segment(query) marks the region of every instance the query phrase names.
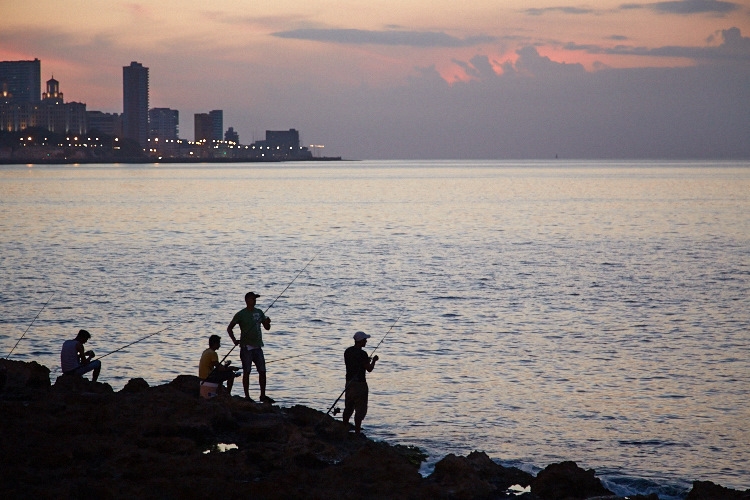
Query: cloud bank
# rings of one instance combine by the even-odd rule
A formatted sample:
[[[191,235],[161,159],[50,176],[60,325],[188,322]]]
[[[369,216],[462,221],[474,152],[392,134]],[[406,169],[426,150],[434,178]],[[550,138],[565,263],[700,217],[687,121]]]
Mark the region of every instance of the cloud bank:
[[[450,47],[466,47],[495,41],[494,37],[481,35],[462,39],[440,32],[427,32],[392,30],[374,31],[354,29],[323,29],[307,28],[272,33],[272,36],[282,38],[354,45],[363,44],[392,46],[431,47],[445,48]]]

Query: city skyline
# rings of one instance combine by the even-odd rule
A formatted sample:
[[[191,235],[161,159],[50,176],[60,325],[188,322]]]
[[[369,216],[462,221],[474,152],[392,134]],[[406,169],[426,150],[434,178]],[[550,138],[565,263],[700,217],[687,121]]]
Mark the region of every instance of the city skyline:
[[[150,106],[177,109],[185,118],[214,109],[224,109],[224,120],[248,143],[261,138],[263,130],[296,128],[304,131],[303,144],[326,144],[326,153],[356,158],[548,158],[558,154],[563,158],[750,158],[750,5],[746,2],[695,0],[636,3],[605,1],[593,5],[562,2],[481,1],[457,8],[443,2],[396,4],[389,0],[360,6],[337,2],[259,6],[240,1],[227,6],[192,2],[83,2],[70,14],[60,15],[51,2],[7,3],[0,6],[0,60],[42,60],[42,80],[53,73],[65,88],[66,100],[85,102],[89,110],[122,113],[121,68],[134,60],[150,68]],[[193,137],[192,120],[181,120],[181,136]]]

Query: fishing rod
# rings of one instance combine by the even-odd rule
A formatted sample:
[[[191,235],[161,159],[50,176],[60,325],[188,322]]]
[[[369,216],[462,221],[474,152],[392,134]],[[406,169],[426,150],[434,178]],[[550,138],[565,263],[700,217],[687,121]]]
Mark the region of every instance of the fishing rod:
[[[130,343],[115,350],[107,353],[103,355],[96,359],[100,359],[119,351],[144,340],[148,338],[164,331],[172,327],[168,326],[156,332],[150,334],[140,339]]]
[[[402,311],[391,326],[387,332],[371,353],[368,359],[372,359],[372,356],[377,349],[382,343],[388,335],[399,320],[403,313],[403,309]],[[337,399],[333,403],[326,413],[328,416],[338,402],[344,395],[352,380],[355,379],[350,379],[346,384],[344,389]],[[338,408],[334,413],[335,416],[338,412]]]
[[[26,329],[23,334],[19,339],[11,350],[8,354],[5,359],[7,360],[20,342],[24,337],[30,328],[41,313],[46,307],[48,303],[49,303],[56,293],[57,292],[53,292],[53,293],[45,303],[41,309],[34,318],[30,324]]]
[[[316,257],[320,252],[319,250],[307,263],[297,274],[293,279],[286,287],[263,312],[264,317],[266,313],[275,303],[289,288]],[[235,344],[224,356],[220,362],[222,365],[226,359],[233,351],[238,344]],[[207,378],[213,374],[217,367],[215,367],[209,374]],[[205,381],[205,378],[201,383],[202,386]]]

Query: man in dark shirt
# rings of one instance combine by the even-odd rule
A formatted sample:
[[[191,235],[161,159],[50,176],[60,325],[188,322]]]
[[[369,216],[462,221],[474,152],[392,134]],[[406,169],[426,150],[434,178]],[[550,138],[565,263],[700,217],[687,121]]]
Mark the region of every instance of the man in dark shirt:
[[[369,391],[366,379],[366,372],[372,372],[379,357],[375,355],[371,360],[363,349],[370,335],[358,330],[353,337],[355,342],[354,346],[347,348],[344,354],[346,370],[345,408],[343,414],[343,422],[348,424],[350,418],[354,413],[355,433],[359,435],[361,431],[361,424],[367,412]]]

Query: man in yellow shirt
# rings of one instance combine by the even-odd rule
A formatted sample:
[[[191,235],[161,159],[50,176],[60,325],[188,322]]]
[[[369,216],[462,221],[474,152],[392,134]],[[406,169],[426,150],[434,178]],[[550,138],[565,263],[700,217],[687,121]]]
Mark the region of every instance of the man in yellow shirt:
[[[234,378],[242,375],[236,371],[240,368],[221,364],[218,357],[217,350],[220,346],[220,337],[212,334],[209,338],[209,346],[202,354],[199,365],[199,377],[202,381],[220,384],[226,380],[227,392],[230,395]]]

